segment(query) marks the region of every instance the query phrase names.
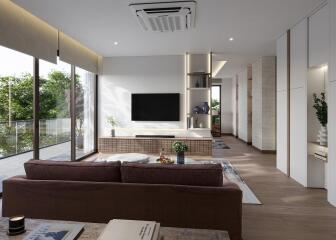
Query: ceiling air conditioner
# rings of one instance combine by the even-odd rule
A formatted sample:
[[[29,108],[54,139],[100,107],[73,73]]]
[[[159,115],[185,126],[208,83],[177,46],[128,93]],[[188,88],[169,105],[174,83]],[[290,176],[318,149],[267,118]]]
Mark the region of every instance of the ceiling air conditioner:
[[[196,6],[196,1],[175,1],[173,2],[168,2],[134,3],[129,5],[137,18],[139,23],[145,31],[163,32],[174,31],[184,31],[194,27]]]

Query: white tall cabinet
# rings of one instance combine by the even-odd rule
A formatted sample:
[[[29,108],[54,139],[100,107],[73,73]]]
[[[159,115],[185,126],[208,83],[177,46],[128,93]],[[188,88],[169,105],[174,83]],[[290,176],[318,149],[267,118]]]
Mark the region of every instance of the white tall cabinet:
[[[289,111],[289,96],[288,61],[288,49],[289,45],[288,43],[289,33],[287,32],[277,40],[277,82],[276,87],[277,91],[277,107],[276,105],[277,113],[277,141],[276,139],[277,147],[277,157],[276,162],[277,168],[285,174],[289,174],[288,168],[289,148]]]
[[[330,33],[329,66],[329,82],[328,86],[329,90],[328,103],[328,140],[329,145],[328,154],[328,201],[336,207],[336,143],[336,123],[335,119],[336,113],[336,0],[329,0],[329,13]]]
[[[277,168],[301,184],[306,187],[329,188],[326,183],[332,181],[332,175],[327,182],[325,178],[327,165],[324,161],[319,161],[314,158],[314,152],[320,148],[316,142],[318,133],[321,126],[317,119],[313,105],[313,95],[315,92],[318,96],[321,92],[326,92],[328,97],[328,101],[332,101],[335,97],[332,92],[334,86],[330,82],[329,91],[327,85],[328,73],[324,70],[329,61],[329,13],[328,6],[324,6],[309,17],[304,19],[290,30],[290,46],[288,46],[287,38],[287,33],[280,37],[277,41]],[[288,47],[290,48],[290,59],[289,82],[287,77],[288,69]],[[329,104],[329,116],[333,115],[332,103]],[[334,127],[330,125],[329,132]],[[333,140],[331,135],[329,145]],[[336,75],[331,79],[336,79]]]
[[[308,23],[307,19],[305,19],[291,29],[290,52],[290,122],[290,176],[304,186],[307,186],[307,68],[308,56],[307,52],[308,46]]]

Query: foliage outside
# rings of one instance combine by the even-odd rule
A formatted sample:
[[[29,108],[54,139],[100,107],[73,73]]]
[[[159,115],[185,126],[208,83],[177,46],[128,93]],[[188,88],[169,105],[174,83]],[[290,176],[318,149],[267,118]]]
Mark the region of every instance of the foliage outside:
[[[326,97],[324,92],[322,92],[319,98],[315,92],[313,96],[314,100],[314,104],[313,107],[314,107],[316,111],[316,115],[320,123],[325,128],[328,122],[328,107],[326,101]]]
[[[180,153],[188,151],[188,147],[185,143],[178,141],[176,143],[175,141],[172,145],[173,150],[177,153]]]
[[[216,99],[212,99],[211,104],[211,108],[213,111],[217,111],[219,114],[220,108],[220,102]]]
[[[0,158],[32,150],[33,134],[33,76],[28,73],[21,76],[0,76]],[[47,79],[40,77],[40,148],[54,144],[65,142],[70,140],[70,132],[62,132],[56,135],[47,131],[46,127],[47,121],[56,121],[56,119],[70,119],[70,89],[71,79],[70,74],[64,72],[52,70],[48,75]],[[83,88],[79,80],[79,76],[76,76],[76,116],[77,126],[76,131],[78,135],[82,134],[82,128],[84,119],[83,98]]]

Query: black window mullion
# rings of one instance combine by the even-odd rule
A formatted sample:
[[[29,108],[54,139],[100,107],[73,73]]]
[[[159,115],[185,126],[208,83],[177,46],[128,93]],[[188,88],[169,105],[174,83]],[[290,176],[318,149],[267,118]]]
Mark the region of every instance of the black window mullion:
[[[98,151],[98,75],[96,75],[95,78],[95,84],[94,95],[95,93],[94,100],[95,100],[94,105],[94,152],[97,153]]]
[[[40,156],[39,151],[39,137],[40,139],[39,132],[39,117],[40,107],[39,109],[40,104],[39,99],[40,101],[39,94],[40,81],[39,76],[39,60],[38,58],[34,58],[34,67],[33,88],[33,158],[38,160]]]
[[[70,97],[71,95],[70,105],[71,125],[71,161],[76,161],[76,91],[75,93],[76,87],[75,70],[75,66],[73,65],[71,65],[71,84]]]

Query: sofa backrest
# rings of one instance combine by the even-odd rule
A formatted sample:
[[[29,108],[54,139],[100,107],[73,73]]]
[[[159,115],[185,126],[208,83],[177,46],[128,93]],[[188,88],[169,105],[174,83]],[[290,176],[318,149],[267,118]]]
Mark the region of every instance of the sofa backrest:
[[[179,165],[173,164],[171,165],[153,164],[122,163],[121,168],[121,174],[122,182],[129,183],[165,184],[181,185],[200,186],[223,186],[223,179],[222,166],[219,164],[191,164]]]
[[[40,160],[30,160],[24,164],[25,171],[28,179],[37,180],[56,180],[79,181],[106,182],[121,182],[120,165],[122,164],[118,161],[116,162],[76,162],[62,161]]]

